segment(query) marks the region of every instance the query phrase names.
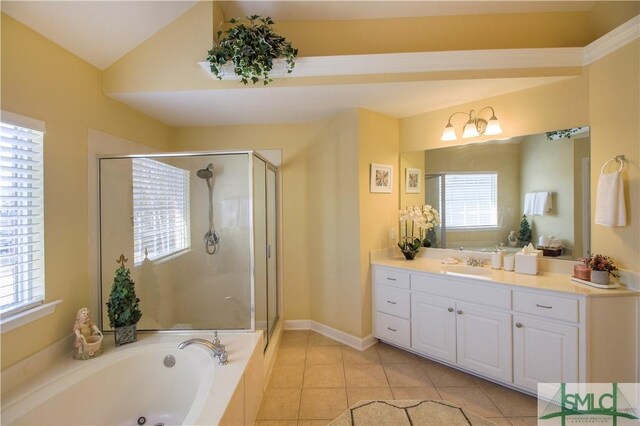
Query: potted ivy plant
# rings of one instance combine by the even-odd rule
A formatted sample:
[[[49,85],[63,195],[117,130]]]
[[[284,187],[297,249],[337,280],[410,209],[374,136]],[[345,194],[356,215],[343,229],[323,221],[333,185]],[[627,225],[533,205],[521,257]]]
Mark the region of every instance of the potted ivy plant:
[[[121,266],[116,270],[113,283],[107,304],[109,321],[110,325],[114,330],[115,344],[117,346],[137,341],[137,324],[142,315],[139,306],[140,299],[136,295],[133,282],[130,277],[130,270],[124,266],[127,260],[122,253],[120,257],[117,261]]]
[[[246,85],[250,81],[255,84],[262,79],[265,86],[273,80],[268,76],[274,65],[274,59],[283,59],[288,73],[291,73],[294,66],[298,51],[291,43],[273,29],[274,21],[269,17],[263,18],[258,15],[246,16],[246,23],[238,19],[232,19],[227,22],[234,25],[226,30],[217,31],[218,41],[214,41],[212,49],[208,51],[207,61],[209,62],[211,71],[219,80],[224,74],[223,66],[229,62],[233,64],[234,73],[239,76],[242,83]]]

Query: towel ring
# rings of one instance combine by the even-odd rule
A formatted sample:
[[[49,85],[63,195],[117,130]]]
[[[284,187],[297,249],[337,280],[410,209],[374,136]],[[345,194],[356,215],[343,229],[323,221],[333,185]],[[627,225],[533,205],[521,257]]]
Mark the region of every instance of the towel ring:
[[[605,173],[605,169],[611,162],[615,162],[614,161],[619,163],[619,168],[617,172],[617,173],[621,173],[624,167],[624,157],[622,156],[617,156],[613,158],[604,163],[604,164],[601,169],[601,173]]]

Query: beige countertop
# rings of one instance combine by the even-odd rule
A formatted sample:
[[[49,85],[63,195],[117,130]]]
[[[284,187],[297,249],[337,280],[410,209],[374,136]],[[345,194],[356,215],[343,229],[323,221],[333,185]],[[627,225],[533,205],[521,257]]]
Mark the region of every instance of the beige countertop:
[[[575,295],[594,297],[639,296],[639,292],[623,287],[615,289],[599,289],[569,280],[571,275],[552,272],[540,272],[536,275],[521,274],[502,270],[495,270],[488,267],[479,268],[480,275],[466,273],[465,268],[470,268],[462,263],[455,265],[444,265],[440,259],[418,257],[413,260],[407,260],[401,255],[393,255],[389,256],[373,256],[370,264],[402,269],[412,272],[423,272],[445,276],[450,279],[468,282],[474,282],[479,284],[492,282],[523,289],[534,289],[551,291]]]

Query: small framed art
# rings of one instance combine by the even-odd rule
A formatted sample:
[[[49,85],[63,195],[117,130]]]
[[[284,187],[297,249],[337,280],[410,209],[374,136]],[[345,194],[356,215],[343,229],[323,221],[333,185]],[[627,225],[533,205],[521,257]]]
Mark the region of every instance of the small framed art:
[[[370,193],[392,193],[393,167],[390,165],[385,165],[373,163],[371,164],[370,189]]]
[[[405,193],[420,193],[420,178],[421,170],[414,168],[406,168],[405,183]]]

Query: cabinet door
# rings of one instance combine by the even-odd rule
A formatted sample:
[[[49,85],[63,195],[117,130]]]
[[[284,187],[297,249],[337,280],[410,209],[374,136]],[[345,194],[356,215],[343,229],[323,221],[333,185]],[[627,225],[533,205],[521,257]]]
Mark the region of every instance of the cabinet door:
[[[538,382],[550,383],[573,382],[578,382],[578,327],[566,325],[519,315],[514,315],[514,325],[513,329],[514,343],[514,384],[536,391]]]
[[[412,294],[411,299],[412,348],[417,351],[452,363],[456,363],[456,327],[455,302],[448,299],[424,295]]]
[[[460,303],[456,304],[457,353],[457,361],[459,365],[489,376],[508,381],[512,381],[512,359],[511,314],[503,312],[494,311],[481,307]]]

